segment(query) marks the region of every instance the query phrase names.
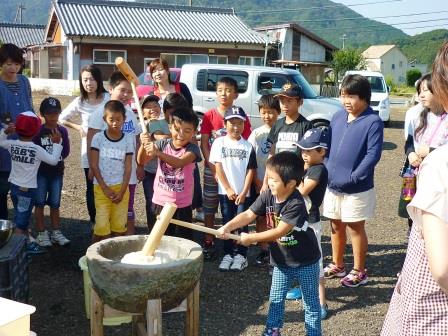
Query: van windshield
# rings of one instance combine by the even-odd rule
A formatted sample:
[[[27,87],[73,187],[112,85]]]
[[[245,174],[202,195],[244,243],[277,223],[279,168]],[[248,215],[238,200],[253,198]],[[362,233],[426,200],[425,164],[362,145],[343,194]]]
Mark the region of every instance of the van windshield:
[[[383,77],[371,76],[365,76],[368,80],[370,84],[372,93],[373,92],[380,93],[385,93],[386,91],[386,87],[382,78]]]
[[[276,73],[264,72],[260,74],[258,80],[258,93],[262,95],[267,94],[276,94],[280,92],[284,84],[288,82],[294,83],[301,86],[303,92],[304,98],[308,99],[317,97],[316,93],[303,76],[302,74],[298,73],[294,74],[288,73],[287,74],[281,73]]]

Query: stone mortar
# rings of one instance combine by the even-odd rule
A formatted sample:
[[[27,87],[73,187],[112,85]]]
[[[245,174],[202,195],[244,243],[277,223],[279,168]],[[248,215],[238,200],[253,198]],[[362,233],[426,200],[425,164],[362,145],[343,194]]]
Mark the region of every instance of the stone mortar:
[[[165,264],[153,265],[137,265],[123,264],[119,261],[127,253],[141,250],[148,236],[138,235],[112,238],[101,241],[90,246],[86,253],[89,272],[93,286],[104,303],[115,309],[132,313],[142,313],[146,311],[147,299],[162,298],[162,311],[169,310],[178,306],[194,288],[200,277],[203,266],[202,248],[195,242],[177,237],[163,236],[158,249],[159,250],[168,252],[174,261]]]

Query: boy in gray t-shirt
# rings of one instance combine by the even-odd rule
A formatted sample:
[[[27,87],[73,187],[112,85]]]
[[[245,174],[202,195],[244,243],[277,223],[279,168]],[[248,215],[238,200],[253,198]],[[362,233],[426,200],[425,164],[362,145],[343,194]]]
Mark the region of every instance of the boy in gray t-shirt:
[[[128,186],[131,174],[132,164],[132,158],[135,151],[134,140],[131,135],[123,133],[122,128],[125,119],[126,111],[124,106],[120,101],[112,100],[105,104],[104,119],[107,125],[107,129],[94,135],[91,146],[91,164],[94,175],[94,196],[96,208],[96,214],[93,238],[93,243],[112,236],[116,236],[125,234],[127,229],[126,227],[129,197],[129,193]]]

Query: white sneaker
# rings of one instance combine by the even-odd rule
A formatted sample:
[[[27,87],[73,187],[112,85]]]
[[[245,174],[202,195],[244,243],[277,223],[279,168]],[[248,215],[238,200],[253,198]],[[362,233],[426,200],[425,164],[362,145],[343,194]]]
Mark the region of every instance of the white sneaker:
[[[195,218],[197,221],[204,222],[204,212],[202,211],[196,211],[195,216]]]
[[[51,236],[51,242],[56,243],[61,246],[62,246],[66,245],[70,243],[70,240],[69,240],[64,236],[60,230],[53,230]]]
[[[222,271],[228,271],[230,268],[234,260],[232,256],[228,254],[226,254],[223,258],[219,266],[219,270]]]
[[[28,239],[30,243],[35,242],[36,244],[36,240],[32,235],[30,231],[28,234]]]
[[[241,271],[247,267],[248,265],[248,263],[247,258],[240,254],[238,254],[233,258],[233,262],[230,268],[231,271]]]
[[[39,232],[35,240],[35,241],[39,246],[44,247],[51,247],[52,245],[49,234],[47,230],[41,232]],[[31,240],[30,241],[31,243]]]

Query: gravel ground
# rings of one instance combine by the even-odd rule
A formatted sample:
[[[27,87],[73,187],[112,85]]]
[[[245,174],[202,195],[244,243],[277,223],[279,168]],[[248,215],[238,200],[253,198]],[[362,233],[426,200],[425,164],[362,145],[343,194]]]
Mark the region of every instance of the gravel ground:
[[[369,251],[367,261],[369,280],[368,286],[355,289],[342,288],[336,279],[327,281],[327,293],[330,315],[322,324],[325,335],[345,335],[349,334],[378,335],[382,325],[396,280],[396,274],[400,269],[406,250],[406,222],[396,215],[400,182],[398,173],[402,158],[404,108],[393,108],[391,126],[385,130],[385,138],[383,156],[376,170],[377,209],[375,218],[368,222]],[[78,259],[83,256],[91,238],[91,229],[88,219],[84,195],[85,191],[84,178],[79,162],[79,135],[71,131],[72,152],[66,162],[66,173],[64,183],[61,212],[61,221],[63,230],[71,241],[69,247],[52,247],[45,255],[33,256],[29,269],[30,281],[30,303],[38,308],[31,318],[32,330],[43,336],[89,335],[89,322],[85,317],[82,273],[78,266]],[[252,266],[259,248],[255,247],[249,250],[250,267],[241,273],[222,273],[218,271],[218,261],[205,262],[200,285],[200,335],[261,335],[267,314],[270,279],[267,269]],[[301,302],[287,302],[283,336],[304,335],[304,316]],[[172,313],[163,315],[163,335],[183,335],[183,313]],[[143,189],[141,185],[137,187],[136,204],[139,232],[145,234]],[[323,222],[325,227],[322,244],[325,258],[328,263],[331,251],[328,222]],[[129,324],[118,327],[105,327],[105,335],[130,335]],[[72,99],[67,97],[60,97],[64,107]],[[352,261],[351,249],[347,249],[348,267]],[[39,106],[42,96],[35,95],[35,106]]]

